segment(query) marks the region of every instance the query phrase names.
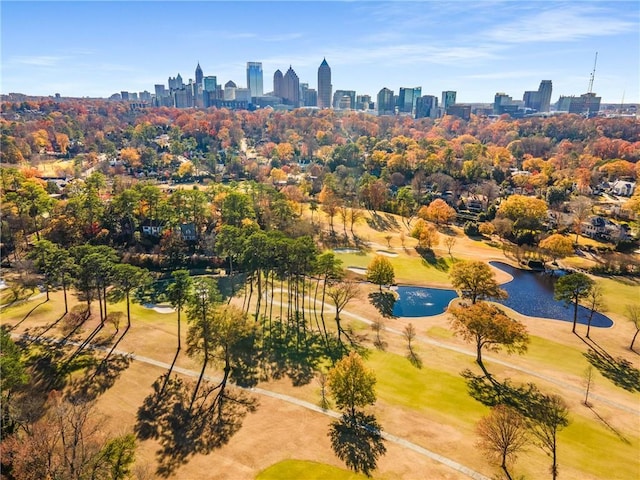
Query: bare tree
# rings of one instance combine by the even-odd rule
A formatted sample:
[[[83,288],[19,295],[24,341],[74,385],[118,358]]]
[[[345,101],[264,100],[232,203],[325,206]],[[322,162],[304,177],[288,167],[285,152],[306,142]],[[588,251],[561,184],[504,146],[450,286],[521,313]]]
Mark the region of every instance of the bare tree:
[[[588,218],[591,213],[592,207],[592,201],[587,197],[583,196],[579,196],[569,201],[569,208],[573,215],[574,231],[576,234],[575,243],[578,244],[579,235],[582,233],[582,223]]]
[[[385,329],[384,321],[380,317],[372,323],[371,328],[375,332],[376,336],[374,342],[374,346],[378,349],[382,351],[386,350],[387,343],[383,340],[381,336],[381,332]]]
[[[596,312],[602,312],[606,310],[606,304],[604,298],[604,294],[601,284],[594,284],[586,298],[588,306],[590,311],[589,313],[586,337],[590,339],[590,332],[591,324],[593,317]]]
[[[530,429],[537,441],[538,446],[552,458],[552,464],[550,468],[553,480],[557,478],[558,474],[557,451],[557,433],[569,424],[568,413],[568,409],[563,399],[557,395],[543,395],[532,407],[530,413]]]
[[[503,405],[494,406],[489,415],[481,419],[476,426],[476,432],[480,438],[477,445],[486,452],[491,458],[498,463],[509,480],[513,479],[508,470],[508,465],[515,462],[518,453],[523,450],[529,441],[527,426],[524,418],[516,409]]]
[[[452,258],[451,251],[453,247],[456,243],[456,237],[452,236],[447,236],[444,241],[444,244],[447,248],[449,256]]]
[[[588,400],[589,395],[591,387],[593,380],[593,366],[589,365],[585,371],[583,376],[585,384],[585,398],[583,402],[585,406],[590,407]]]
[[[407,341],[407,345],[408,351],[407,357],[412,364],[418,368],[422,368],[422,361],[413,349],[412,342],[416,336],[416,331],[414,326],[411,322],[404,327],[403,334]]]
[[[352,281],[342,281],[333,284],[327,291],[327,295],[333,302],[336,308],[335,319],[338,332],[338,339],[341,343],[341,335],[343,334],[347,335],[347,338],[351,341],[341,324],[340,314],[350,301],[354,299],[359,295],[360,291],[359,285]]]
[[[637,336],[640,331],[640,304],[635,304],[631,305],[626,305],[626,315],[630,322],[632,322],[636,329],[636,331],[632,339],[630,346],[630,350],[634,351],[633,350],[634,344]]]

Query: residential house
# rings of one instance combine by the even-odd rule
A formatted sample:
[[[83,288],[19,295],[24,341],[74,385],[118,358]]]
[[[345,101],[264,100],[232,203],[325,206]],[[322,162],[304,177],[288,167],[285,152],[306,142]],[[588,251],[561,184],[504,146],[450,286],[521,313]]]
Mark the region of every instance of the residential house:
[[[610,192],[615,195],[629,197],[633,195],[636,186],[636,182],[617,180],[610,185]]]
[[[161,237],[162,233],[164,229],[164,222],[159,221],[155,220],[146,219],[141,225],[141,230],[143,235],[157,238]]]

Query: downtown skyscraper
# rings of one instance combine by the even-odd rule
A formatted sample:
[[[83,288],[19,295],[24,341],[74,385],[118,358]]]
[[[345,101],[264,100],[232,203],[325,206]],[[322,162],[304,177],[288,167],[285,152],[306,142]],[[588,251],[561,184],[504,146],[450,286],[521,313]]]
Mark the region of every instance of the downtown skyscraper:
[[[263,77],[262,62],[247,62],[247,87],[250,91],[252,97],[263,96]]]
[[[324,58],[318,69],[318,88],[317,93],[318,107],[322,109],[331,107],[332,97],[331,69]]]

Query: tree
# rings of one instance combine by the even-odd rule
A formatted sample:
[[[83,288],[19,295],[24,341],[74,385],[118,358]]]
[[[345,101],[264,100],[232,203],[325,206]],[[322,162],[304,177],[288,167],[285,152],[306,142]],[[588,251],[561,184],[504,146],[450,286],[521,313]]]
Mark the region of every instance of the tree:
[[[193,283],[188,270],[177,270],[172,273],[173,280],[167,289],[167,297],[170,303],[177,311],[178,333],[178,343],[177,350],[180,351],[181,347],[181,312],[190,297]]]
[[[497,216],[508,218],[514,222],[514,229],[519,230],[538,230],[547,216],[547,206],[545,201],[534,197],[530,197],[522,195],[512,195],[502,202],[497,212]]]
[[[376,382],[375,373],[367,368],[359,354],[352,352],[347,356],[342,358],[328,373],[328,383],[329,389],[336,403],[337,408],[343,411],[348,415],[355,416],[357,409],[362,408],[374,404],[376,400],[376,396],[374,387]]]
[[[578,311],[579,301],[588,297],[594,284],[593,280],[583,273],[578,272],[566,275],[560,278],[555,284],[554,293],[555,299],[566,303],[567,305],[573,303],[574,307],[573,323],[572,332],[575,333],[576,326],[578,315]]]
[[[328,289],[326,293],[329,298],[333,301],[336,311],[335,319],[338,333],[338,339],[341,343],[341,334],[346,333],[341,325],[340,312],[346,307],[348,303],[359,295],[360,291],[359,285],[357,283],[350,281],[343,281],[341,282],[333,283]]]
[[[130,293],[134,290],[144,286],[150,282],[150,276],[148,270],[129,264],[116,264],[113,268],[113,276],[114,288],[111,293],[114,299],[124,298],[126,300],[127,316],[127,324],[126,331],[128,331],[131,325],[130,306]]]
[[[457,240],[455,236],[447,236],[444,241],[444,245],[447,247],[448,253],[451,258],[453,258],[451,252],[452,249],[455,245]]]
[[[57,270],[54,262],[57,246],[48,240],[40,240],[35,243],[33,250],[29,253],[29,257],[34,261],[34,264],[38,271],[44,275],[44,283],[46,290],[46,298],[49,302],[49,293],[50,289],[55,283]]]
[[[451,222],[456,217],[456,212],[454,208],[449,205],[442,199],[435,199],[427,206],[423,206],[418,212],[418,216],[424,220],[430,221],[436,223],[436,225],[447,224]]]
[[[594,284],[586,298],[588,309],[589,307],[589,313],[587,325],[587,330],[586,337],[590,339],[590,332],[591,324],[593,317],[596,312],[602,312],[606,310],[606,305],[604,296],[604,292],[600,284]]]
[[[413,349],[412,341],[416,338],[416,331],[414,326],[412,323],[408,323],[403,330],[403,335],[407,341],[407,346],[408,352],[407,357],[412,364],[418,368],[422,368],[422,361],[420,357],[416,353]]]
[[[207,277],[203,278],[199,278],[194,282],[193,293],[189,300],[189,307],[187,311],[187,317],[191,325],[188,332],[187,339],[188,348],[186,353],[190,356],[201,356],[203,360],[200,374],[193,393],[189,409],[191,411],[204,375],[205,371],[215,347],[215,334],[213,326],[214,319],[214,308],[221,300],[217,287],[216,280]]]
[[[485,263],[481,261],[461,261],[454,264],[451,269],[449,276],[454,288],[462,298],[469,298],[474,305],[478,300],[487,299],[502,299],[507,298],[507,293],[501,289],[495,279],[495,275],[489,266]]]
[[[636,330],[633,337],[629,348],[633,351],[634,344],[637,336],[640,331],[640,305],[636,304],[626,305],[626,314],[627,318],[634,326]]]
[[[590,406],[588,399],[592,384],[593,380],[593,371],[594,373],[593,365],[589,365],[586,369],[583,374],[583,378],[585,386],[585,398],[583,404],[588,407]]]
[[[575,243],[578,244],[579,235],[582,233],[582,223],[587,220],[587,219],[591,213],[592,205],[592,201],[587,197],[583,196],[579,196],[569,201],[569,209],[573,215],[574,219],[574,231],[576,234]]]
[[[21,358],[21,352],[17,345],[13,342],[9,333],[5,328],[0,328],[0,408],[1,412],[0,423],[0,429],[3,438],[8,434],[15,430],[15,423],[13,411],[13,402],[12,395],[19,387],[27,383],[28,377],[26,369]]]
[[[395,276],[394,269],[390,261],[386,258],[380,255],[376,255],[369,264],[367,268],[367,280],[372,283],[379,285],[380,291],[382,291],[382,285],[389,285],[394,283]]]
[[[550,255],[554,261],[572,254],[574,249],[572,240],[560,234],[553,234],[540,242],[539,247]]]
[[[503,348],[509,353],[522,353],[526,352],[529,339],[526,328],[523,324],[511,318],[496,306],[483,302],[479,302],[469,306],[461,305],[456,305],[448,308],[447,312],[451,315],[450,323],[455,333],[459,335],[466,341],[475,343],[477,355],[476,361],[486,375],[489,376],[482,360],[482,349],[495,352]]]
[[[536,439],[538,444],[548,455],[552,457],[552,464],[550,468],[552,474],[552,478],[555,480],[558,474],[557,453],[557,433],[569,424],[568,413],[568,409],[562,398],[557,395],[542,395],[531,407],[529,414],[530,419],[529,424],[530,430]]]
[[[525,419],[518,411],[513,408],[500,404],[493,407],[489,415],[481,419],[476,426],[476,432],[480,439],[477,445],[500,465],[508,479],[512,479],[511,475],[508,470],[508,464],[515,462],[518,453],[523,450],[529,440],[527,427]]]
[[[411,237],[418,239],[418,246],[421,248],[430,249],[434,246],[438,244],[438,234],[436,229],[433,225],[428,223],[421,219],[419,219],[414,226],[411,232]]]

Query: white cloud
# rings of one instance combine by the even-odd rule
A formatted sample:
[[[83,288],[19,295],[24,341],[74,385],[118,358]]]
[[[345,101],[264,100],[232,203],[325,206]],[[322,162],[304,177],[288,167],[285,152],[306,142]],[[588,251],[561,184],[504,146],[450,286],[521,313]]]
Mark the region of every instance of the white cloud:
[[[561,42],[573,41],[589,37],[613,35],[629,31],[637,30],[638,26],[637,22],[616,18],[607,10],[591,7],[582,3],[576,3],[542,11],[497,27],[485,32],[480,35],[496,42],[517,43]]]
[[[53,67],[57,66],[71,58],[67,56],[43,55],[37,55],[33,56],[18,56],[10,58],[10,63],[23,65],[27,65],[43,67]]]

